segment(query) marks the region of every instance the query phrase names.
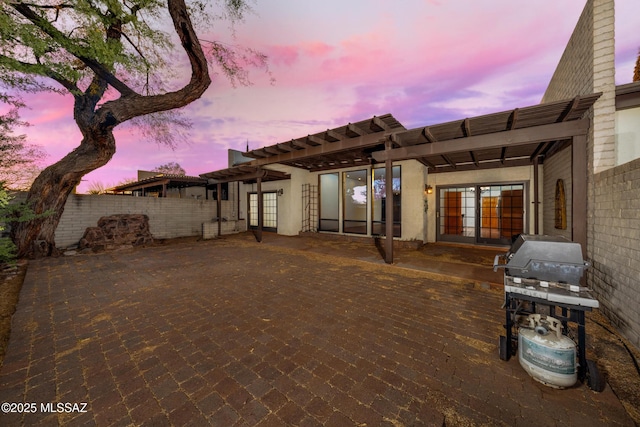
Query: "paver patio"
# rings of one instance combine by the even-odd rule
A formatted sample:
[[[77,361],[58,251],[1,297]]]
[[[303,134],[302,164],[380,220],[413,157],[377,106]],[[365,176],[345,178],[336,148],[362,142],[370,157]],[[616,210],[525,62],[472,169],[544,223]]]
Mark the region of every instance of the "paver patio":
[[[504,316],[501,291],[463,282],[451,283],[424,272],[342,257],[337,245],[333,255],[253,242],[244,235],[218,240],[180,243],[97,254],[39,260],[31,262],[14,319],[11,338],[0,376],[0,402],[36,402],[36,413],[0,414],[0,425],[130,425],[301,426],[518,425],[570,426],[635,425],[610,387],[597,394],[581,384],[566,390],[555,390],[533,381],[519,365],[516,357],[507,362],[499,360],[497,346]],[[86,412],[43,412],[48,403],[87,403]]]

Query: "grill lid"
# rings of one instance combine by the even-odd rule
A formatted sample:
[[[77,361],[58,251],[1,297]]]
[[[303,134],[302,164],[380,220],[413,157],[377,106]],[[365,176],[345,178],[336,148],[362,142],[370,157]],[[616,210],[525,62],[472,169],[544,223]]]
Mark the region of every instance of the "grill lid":
[[[590,264],[582,259],[582,252],[581,245],[559,236],[533,235],[525,235],[521,234],[516,239],[505,256],[507,263],[502,265],[494,265],[494,271],[499,267],[506,268],[509,275],[517,277],[538,279],[538,280],[578,284],[585,270]]]

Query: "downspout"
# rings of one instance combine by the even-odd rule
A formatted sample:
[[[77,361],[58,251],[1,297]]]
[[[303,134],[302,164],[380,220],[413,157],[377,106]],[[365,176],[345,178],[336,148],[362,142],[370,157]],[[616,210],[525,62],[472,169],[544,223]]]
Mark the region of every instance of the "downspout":
[[[534,200],[533,202],[534,206],[534,234],[537,235],[539,234],[539,173],[539,157],[535,156],[533,160],[534,174],[533,179],[534,177]]]

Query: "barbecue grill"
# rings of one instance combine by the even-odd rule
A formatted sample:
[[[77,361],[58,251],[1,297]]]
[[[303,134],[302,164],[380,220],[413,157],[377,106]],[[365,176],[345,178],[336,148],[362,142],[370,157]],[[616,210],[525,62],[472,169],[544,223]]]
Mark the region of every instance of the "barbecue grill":
[[[531,328],[532,316],[547,317],[552,324],[557,318],[562,326],[562,334],[573,339],[574,330],[577,330],[577,378],[584,382],[594,391],[602,391],[604,386],[595,363],[586,359],[585,346],[585,312],[599,307],[598,301],[593,297],[588,289],[580,284],[584,271],[589,267],[589,263],[583,260],[581,245],[558,236],[527,235],[518,235],[506,255],[497,255],[494,260],[494,272],[499,268],[504,268],[505,308],[505,336],[500,336],[500,358],[505,361],[515,354],[518,347],[518,331],[523,328]],[[545,328],[536,323],[535,330],[539,333],[547,333]],[[537,380],[552,386],[547,380],[536,376],[527,370]],[[545,367],[539,364],[538,368],[544,371]],[[521,357],[521,365],[526,368]],[[544,360],[546,355],[539,358]]]

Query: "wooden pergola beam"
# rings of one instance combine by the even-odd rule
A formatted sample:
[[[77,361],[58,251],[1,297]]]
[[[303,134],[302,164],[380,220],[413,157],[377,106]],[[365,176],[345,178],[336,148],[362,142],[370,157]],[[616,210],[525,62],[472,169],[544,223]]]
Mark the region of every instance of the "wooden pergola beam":
[[[436,155],[449,154],[482,149],[496,149],[506,147],[530,144],[568,138],[577,135],[585,135],[589,125],[589,120],[576,120],[567,122],[563,122],[483,135],[474,136],[411,146],[405,146],[391,150],[377,151],[372,154],[375,160],[379,162],[386,161],[389,156],[391,160],[396,161]]]
[[[325,132],[325,141],[323,142],[333,142],[326,139],[328,137],[338,141],[344,140],[346,137],[340,134],[333,130],[329,129],[328,128]]]

